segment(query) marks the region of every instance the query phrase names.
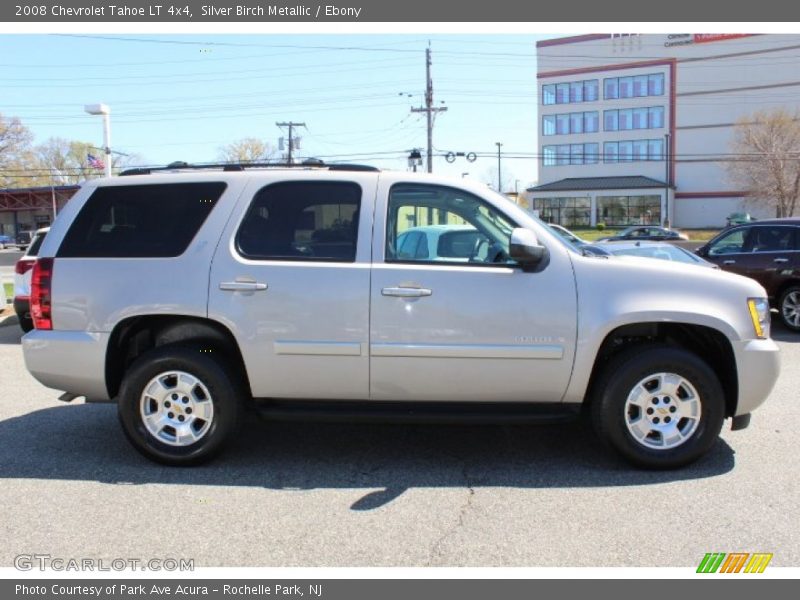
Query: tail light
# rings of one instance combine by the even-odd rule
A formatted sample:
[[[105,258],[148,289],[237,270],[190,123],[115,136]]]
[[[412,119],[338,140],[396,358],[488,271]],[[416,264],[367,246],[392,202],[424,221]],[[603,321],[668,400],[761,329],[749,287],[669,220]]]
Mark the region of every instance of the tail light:
[[[52,298],[51,293],[54,262],[54,258],[39,258],[34,264],[31,281],[31,287],[30,310],[35,329],[52,330]]]
[[[27,272],[32,269],[35,263],[35,259],[25,258],[21,258],[16,262],[15,267],[15,273],[19,275],[23,275]]]

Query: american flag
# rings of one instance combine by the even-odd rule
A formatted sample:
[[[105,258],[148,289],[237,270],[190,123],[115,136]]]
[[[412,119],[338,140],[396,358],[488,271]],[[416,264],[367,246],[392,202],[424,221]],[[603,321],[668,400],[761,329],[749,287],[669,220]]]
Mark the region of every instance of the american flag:
[[[106,167],[105,166],[103,160],[91,154],[87,154],[87,161],[89,166],[95,169],[102,170]]]

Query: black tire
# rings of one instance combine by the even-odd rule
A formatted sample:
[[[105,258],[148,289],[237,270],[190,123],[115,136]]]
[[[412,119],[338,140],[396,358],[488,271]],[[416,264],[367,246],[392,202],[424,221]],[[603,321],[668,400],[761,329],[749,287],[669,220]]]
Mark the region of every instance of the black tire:
[[[31,317],[26,317],[23,315],[18,315],[18,319],[20,327],[25,334],[33,330],[34,326],[33,322]]]
[[[681,467],[693,462],[708,452],[718,438],[725,416],[725,402],[723,389],[712,369],[695,354],[679,348],[663,346],[638,346],[622,352],[610,360],[601,373],[594,388],[591,409],[593,426],[597,436],[633,464],[647,469],[671,469]],[[660,373],[675,374],[694,389],[699,400],[700,417],[693,426],[691,419],[674,423],[676,427],[683,423],[688,434],[685,440],[671,447],[657,448],[652,445],[665,443],[666,438],[656,432],[652,438],[637,439],[628,428],[628,421],[633,420],[640,409],[635,406],[626,409],[627,398],[635,389],[639,389],[639,383]],[[653,399],[647,402],[658,402],[669,411],[676,400],[667,405],[657,391],[648,391],[647,395],[653,394]],[[645,428],[659,429],[647,422]],[[653,417],[638,415],[651,421]],[[679,388],[679,393],[685,393],[685,388]],[[647,410],[660,408],[648,406]],[[661,416],[656,411],[654,418]]]
[[[151,350],[137,359],[125,374],[118,397],[118,415],[125,435],[135,448],[146,457],[156,462],[172,466],[188,466],[203,463],[220,453],[238,429],[241,419],[244,394],[236,369],[230,367],[225,360],[204,348],[179,345],[170,345]],[[169,427],[162,429],[162,438],[156,437],[146,426],[142,415],[143,395],[148,385],[156,378],[172,371],[179,371],[190,375],[200,382],[199,398],[210,401],[213,406],[213,413],[206,427],[205,420],[192,417],[193,425],[201,424],[206,429],[197,441],[183,445],[176,445],[165,442],[168,437]],[[207,389],[209,398],[203,398],[202,385]],[[155,400],[148,401],[158,407],[159,403]],[[165,377],[167,383],[175,381]],[[184,418],[191,418],[187,413]]]
[[[791,286],[782,292],[778,304],[778,310],[781,321],[786,328],[794,332],[800,332],[800,303],[800,286]]]

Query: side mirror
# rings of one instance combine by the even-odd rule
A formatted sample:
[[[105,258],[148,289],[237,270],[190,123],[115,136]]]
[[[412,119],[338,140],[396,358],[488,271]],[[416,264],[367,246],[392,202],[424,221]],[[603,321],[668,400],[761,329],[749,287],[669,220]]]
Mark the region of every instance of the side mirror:
[[[523,270],[533,270],[543,262],[548,255],[547,250],[544,246],[540,245],[534,232],[528,229],[522,228],[516,228],[511,231],[509,252],[510,258],[522,266]]]
[[[708,254],[709,249],[707,245],[705,245],[698,248],[694,251],[698,256],[702,257],[706,257]]]

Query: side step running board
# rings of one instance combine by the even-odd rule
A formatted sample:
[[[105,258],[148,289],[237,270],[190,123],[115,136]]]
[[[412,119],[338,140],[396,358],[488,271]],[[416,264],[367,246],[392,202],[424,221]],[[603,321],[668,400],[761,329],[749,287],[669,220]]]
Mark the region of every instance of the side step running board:
[[[280,421],[371,422],[458,424],[470,423],[481,424],[536,424],[570,422],[576,420],[580,413],[580,405],[516,403],[463,403],[441,402],[434,403],[422,402],[413,403],[362,401],[279,401],[264,399],[253,402],[257,412],[266,419]]]

